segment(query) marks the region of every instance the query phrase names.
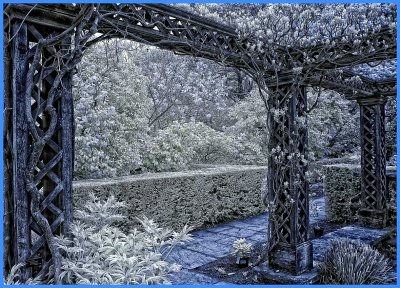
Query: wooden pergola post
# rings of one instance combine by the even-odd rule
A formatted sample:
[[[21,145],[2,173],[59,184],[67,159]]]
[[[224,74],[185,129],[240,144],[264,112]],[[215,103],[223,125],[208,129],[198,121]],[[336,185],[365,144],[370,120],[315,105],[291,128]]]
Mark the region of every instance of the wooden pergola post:
[[[29,225],[31,219],[30,215],[28,194],[26,188],[26,173],[29,149],[28,128],[25,110],[24,91],[25,93],[25,79],[28,67],[28,64],[26,55],[29,48],[27,26],[27,24],[16,20],[12,25],[12,30],[15,37],[10,48],[11,52],[12,82],[11,86],[12,100],[12,126],[10,126],[12,137],[12,156],[13,160],[12,199],[8,199],[13,202],[12,225],[11,230],[13,242],[13,255],[14,259],[11,259],[10,267],[18,263],[24,262],[28,259],[31,243],[31,235]],[[30,276],[31,272],[29,268],[25,267],[21,272],[21,278],[26,279]]]
[[[385,133],[385,111],[386,97],[378,97],[358,98],[357,100],[360,106],[360,121],[361,143],[361,190],[362,208],[359,213],[360,220],[363,225],[371,227],[382,228],[387,225],[388,210],[387,201],[386,178],[386,156]]]
[[[269,217],[269,266],[285,270],[297,275],[311,269],[313,265],[312,244],[309,240],[309,197],[308,193],[309,187],[306,177],[306,173],[308,169],[307,124],[306,112],[307,106],[307,98],[305,86],[290,83],[268,88],[272,91],[270,95],[269,104],[271,109],[269,119],[271,136],[270,141],[270,152],[268,174],[269,206],[270,210]]]
[[[28,71],[32,65],[35,52],[31,47],[35,45],[43,38],[59,31],[41,25],[14,20],[11,24],[13,38],[7,52],[10,53],[11,78],[10,93],[12,97],[12,120],[7,129],[6,135],[11,135],[12,157],[12,184],[5,195],[12,208],[10,226],[4,234],[11,238],[10,242],[12,256],[7,259],[7,266],[11,267],[19,263],[26,263],[19,269],[20,281],[25,281],[30,277],[34,277],[47,272],[49,267],[52,263],[52,257],[42,229],[33,219],[30,189],[40,198],[39,208],[41,213],[47,220],[53,234],[66,234],[72,221],[72,184],[73,162],[73,117],[72,74],[68,73],[62,78],[60,87],[55,90],[53,100],[49,103],[49,94],[58,72],[56,66],[49,65],[57,60],[58,55],[70,49],[70,45],[68,41],[47,48],[42,53],[40,62],[33,75],[33,87],[31,97],[27,95]],[[32,150],[36,141],[32,134],[28,119],[28,115],[32,117],[36,131],[41,138],[51,129],[50,124],[52,120],[56,122],[54,134],[43,142],[44,146],[35,164],[32,180],[29,181]],[[49,105],[55,108],[56,116],[53,120],[47,110]]]

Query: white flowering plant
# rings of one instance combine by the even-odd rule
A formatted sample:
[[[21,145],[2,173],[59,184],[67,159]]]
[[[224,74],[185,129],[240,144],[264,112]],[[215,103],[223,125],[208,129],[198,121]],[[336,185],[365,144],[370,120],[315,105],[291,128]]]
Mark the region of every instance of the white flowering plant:
[[[250,252],[252,251],[253,247],[252,243],[250,243],[246,242],[246,239],[242,238],[235,240],[232,245],[233,250],[233,254],[237,256],[238,257],[248,257]]]
[[[138,219],[142,229],[134,229],[127,233],[122,232],[113,222],[124,218],[117,211],[125,205],[112,197],[103,202],[91,194],[91,200],[85,205],[85,209],[79,211],[76,215],[77,220],[72,224],[70,235],[57,237],[58,247],[63,253],[61,279],[63,284],[123,284],[127,285],[138,284],[170,284],[167,276],[172,272],[180,271],[180,266],[165,260],[174,247],[191,239],[190,231],[191,227],[185,226],[179,233],[159,227],[155,222],[145,217]],[[100,221],[101,219],[110,221]]]

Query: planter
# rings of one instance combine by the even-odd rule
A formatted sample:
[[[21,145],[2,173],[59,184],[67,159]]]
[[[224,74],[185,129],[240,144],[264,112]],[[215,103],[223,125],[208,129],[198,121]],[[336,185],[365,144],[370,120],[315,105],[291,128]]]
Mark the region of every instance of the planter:
[[[242,257],[238,256],[236,260],[237,267],[241,268],[245,268],[249,266],[249,257]]]
[[[324,227],[320,227],[318,226],[313,228],[314,232],[314,236],[317,238],[318,237],[320,237],[324,235]]]

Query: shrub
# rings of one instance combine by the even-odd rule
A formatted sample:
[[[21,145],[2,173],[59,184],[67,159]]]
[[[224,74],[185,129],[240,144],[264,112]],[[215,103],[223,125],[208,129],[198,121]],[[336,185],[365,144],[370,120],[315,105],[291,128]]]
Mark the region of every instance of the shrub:
[[[361,241],[353,241],[349,239],[336,239],[332,241],[332,245],[326,254],[323,262],[320,266],[321,272],[321,282],[324,284],[382,284],[386,283],[390,280],[387,274],[389,272],[390,268],[388,260],[381,254],[370,246],[362,243]]]
[[[156,134],[147,144],[146,151],[143,152],[144,166],[151,171],[173,171],[187,168],[190,164],[201,163],[216,163],[225,162],[232,158],[237,152],[234,146],[233,139],[222,132],[216,130],[200,122],[191,121],[187,123],[182,123],[176,121],[164,129],[158,130]]]
[[[149,81],[142,74],[141,69],[133,63],[133,57],[119,56],[115,53],[110,53],[109,46],[113,44],[107,41],[96,44],[87,49],[75,76],[73,89],[74,101],[75,137],[75,165],[74,176],[78,179],[111,177],[127,175],[142,166],[141,150],[148,137],[148,118],[151,112],[151,101],[147,93],[146,85]],[[118,45],[125,45],[123,42]],[[120,84],[123,78],[123,85]]]
[[[225,127],[224,132],[232,138],[233,138],[237,152],[235,155],[235,159],[238,163],[245,164],[260,164],[265,165],[268,158],[267,151],[268,151],[267,147],[269,131],[267,125],[267,111],[263,102],[262,98],[256,89],[253,89],[250,95],[246,98],[238,102],[229,109],[229,115],[231,119],[235,119],[235,123],[231,126]]]
[[[184,241],[191,239],[189,232],[190,228],[186,226],[179,233],[166,229],[161,228],[153,221],[143,217],[139,221],[144,230],[133,229],[128,233],[123,232],[117,227],[113,226],[113,222],[125,218],[117,212],[123,207],[125,203],[117,202],[115,198],[111,197],[105,201],[101,201],[92,194],[84,209],[76,213],[77,221],[72,225],[69,237],[58,237],[59,247],[63,252],[61,279],[64,284],[170,284],[166,277],[170,272],[179,271],[180,265],[168,263],[164,260],[174,247]]]
[[[324,188],[326,203],[326,209],[329,220],[338,223],[353,223],[357,221],[357,211],[360,204],[359,195],[361,190],[360,173],[360,165],[342,164],[335,164],[333,165],[328,165],[324,166]]]

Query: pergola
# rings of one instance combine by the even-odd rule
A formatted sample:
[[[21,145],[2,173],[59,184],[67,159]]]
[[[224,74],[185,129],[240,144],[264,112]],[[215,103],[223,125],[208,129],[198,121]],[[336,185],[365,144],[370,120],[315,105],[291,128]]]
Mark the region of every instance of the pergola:
[[[252,47],[256,40],[240,38],[232,28],[174,7],[158,4],[91,4],[83,5],[61,4],[9,4],[4,6],[4,174],[5,228],[4,257],[6,270],[20,262],[28,263],[22,270],[22,279],[46,273],[53,263],[55,275],[59,274],[60,256],[54,242],[54,234],[67,234],[73,217],[72,204],[72,189],[74,149],[74,125],[72,88],[72,75],[86,48],[104,39],[123,38],[155,46],[182,54],[210,59],[247,72],[268,91],[270,150],[268,178],[269,199],[273,204],[269,222],[269,265],[289,270],[292,274],[300,274],[312,268],[312,246],[309,240],[309,214],[308,183],[305,175],[308,169],[307,126],[303,124],[307,116],[306,86],[320,86],[346,94],[347,98],[358,102],[360,106],[360,124],[362,159],[362,209],[360,215],[363,225],[384,228],[387,217],[387,203],[385,173],[385,124],[384,119],[386,98],[396,94],[396,79],[377,81],[356,74],[346,67],[351,65],[396,58],[396,32],[386,27],[375,33],[365,33],[360,36],[355,54],[353,45],[339,38],[335,40],[335,46],[327,48],[322,43],[312,47],[281,47],[277,45],[265,45],[263,53]],[[356,76],[363,81],[352,81]],[[278,115],[274,111],[286,111]]]

